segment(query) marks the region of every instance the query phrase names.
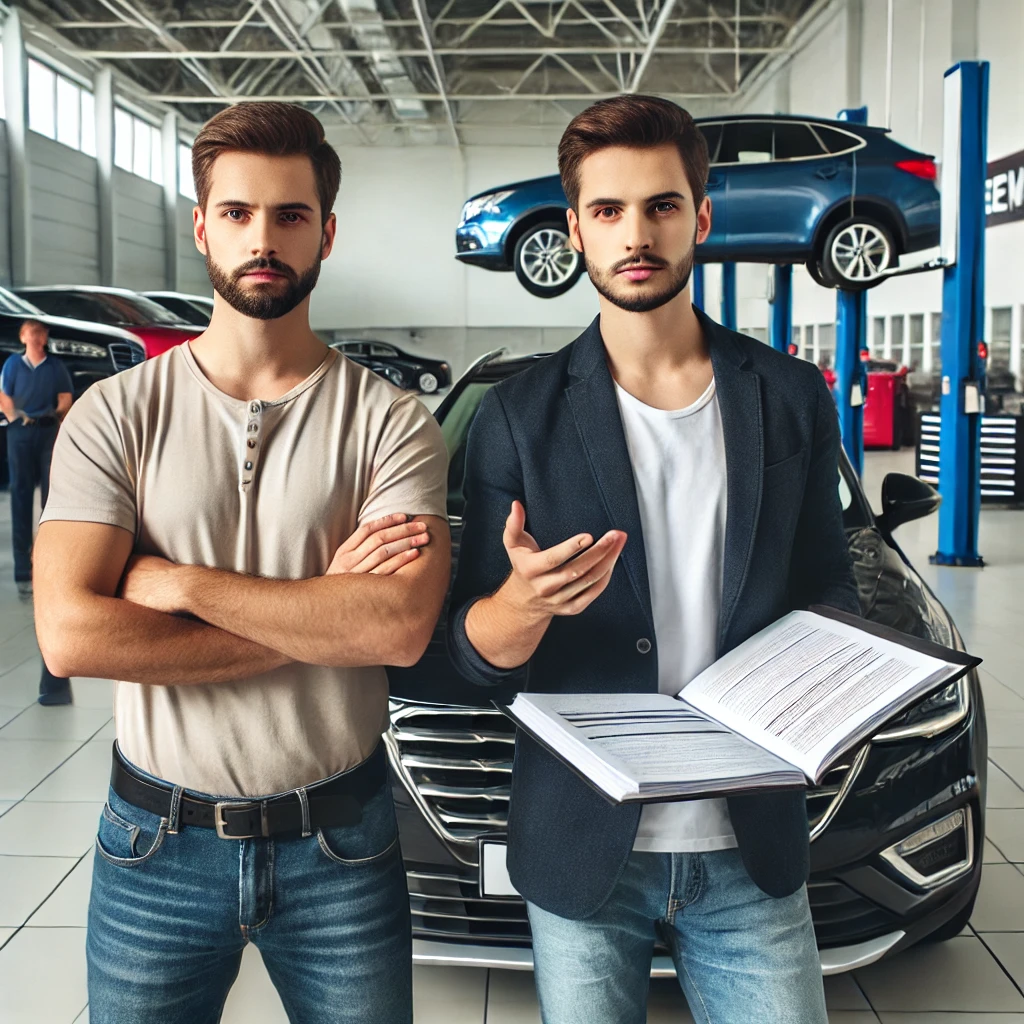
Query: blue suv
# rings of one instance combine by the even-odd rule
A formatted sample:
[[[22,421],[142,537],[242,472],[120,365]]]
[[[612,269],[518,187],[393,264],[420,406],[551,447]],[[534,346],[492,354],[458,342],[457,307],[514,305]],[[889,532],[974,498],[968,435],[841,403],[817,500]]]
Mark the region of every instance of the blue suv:
[[[697,120],[707,141],[711,162],[708,191],[713,203],[713,231],[697,251],[698,262],[805,263],[816,283],[858,291],[878,284],[904,253],[925,249],[939,243],[940,205],[934,158],[900,145],[883,129],[846,122],[787,116],[740,116]],[[557,174],[504,186],[473,197],[465,204],[456,234],[456,259],[492,270],[515,271],[522,286],[536,296],[550,298],[563,294],[573,286],[584,271],[583,259],[569,246],[565,213],[568,205]]]

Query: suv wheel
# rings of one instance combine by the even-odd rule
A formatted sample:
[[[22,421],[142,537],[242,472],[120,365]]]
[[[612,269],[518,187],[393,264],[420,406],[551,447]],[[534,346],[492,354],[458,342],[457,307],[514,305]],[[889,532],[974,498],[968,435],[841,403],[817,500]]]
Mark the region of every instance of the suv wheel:
[[[430,372],[424,372],[419,375],[418,380],[418,387],[421,392],[427,394],[431,394],[437,391],[439,382],[436,376]]]
[[[562,295],[574,286],[584,270],[584,262],[580,254],[570,246],[566,223],[544,222],[527,229],[516,242],[513,261],[515,272],[521,285],[533,295],[543,298],[552,298]]]
[[[879,221],[869,217],[858,216],[846,219],[838,224],[829,232],[819,259],[821,277],[836,287],[857,291],[875,286],[885,279],[884,272],[898,263],[898,255],[896,245],[890,230]]]

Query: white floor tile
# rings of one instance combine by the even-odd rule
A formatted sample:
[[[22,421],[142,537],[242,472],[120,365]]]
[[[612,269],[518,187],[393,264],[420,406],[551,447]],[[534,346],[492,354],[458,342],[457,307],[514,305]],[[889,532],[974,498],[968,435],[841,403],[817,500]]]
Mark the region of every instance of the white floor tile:
[[[0,728],[0,739],[16,739],[27,740],[38,739],[87,741],[91,739],[112,719],[109,710],[86,708],[73,705],[45,707],[37,703],[31,706],[12,721]]]
[[[86,927],[94,859],[90,850],[72,869],[27,922],[32,927]],[[56,858],[28,858],[41,864]]]
[[[0,927],[0,948],[1,950],[8,940],[13,936],[17,929],[10,927]]]
[[[12,721],[25,710],[25,706],[0,706],[0,729]]]
[[[990,809],[1017,809],[1024,808],[1024,790],[1010,776],[1005,773],[994,763],[990,761],[986,792],[986,806]]]
[[[0,856],[0,925],[15,927],[21,926],[54,891],[72,870],[76,863],[73,858]]]
[[[880,1014],[881,1024],[1024,1024],[1024,1014],[1010,1013],[905,1012],[899,1013],[889,1012]]]
[[[990,751],[998,748],[1019,748],[1024,747],[1024,712],[1010,711],[1005,711],[988,717],[989,738],[989,745]],[[1022,657],[1018,664],[1024,663],[1024,651]]]
[[[541,1021],[533,971],[498,970],[491,969],[487,990],[488,996],[486,1018],[487,1024],[540,1024]]]
[[[993,809],[986,814],[986,833],[1008,860],[1014,863],[1024,863],[1024,810],[1011,809]]]
[[[983,869],[982,880],[975,909],[970,922],[972,927],[979,932],[1024,932],[1024,877],[1013,864],[989,864]]]
[[[33,789],[81,746],[78,741],[56,740],[0,740],[0,799],[20,799]]]
[[[986,933],[983,940],[1003,967],[1013,979],[1018,986],[1024,988],[1024,933],[1020,932],[1006,933]]]
[[[879,1018],[870,1010],[830,1010],[828,1014],[829,1024],[879,1024]]]
[[[823,979],[827,1007],[829,1011],[861,1011],[870,1009],[870,1004],[851,973],[833,975]]]
[[[89,1024],[90,1019],[89,1014],[89,1009],[87,1006],[82,1012],[80,1016],[76,1018],[73,1024]]]
[[[221,1024],[288,1024],[288,1019],[279,996],[268,975],[258,950],[250,944],[244,951],[239,976],[229,994]]]
[[[0,802],[0,817],[4,814],[18,802],[16,801],[9,801],[5,800]]]
[[[50,803],[22,801],[0,819],[0,854],[23,856],[51,856],[79,858],[93,849],[102,803]]]
[[[855,977],[876,1012],[897,1011],[1024,1012],[1024,999],[979,939],[972,937],[959,937],[946,942],[915,947],[857,972]]]
[[[1024,749],[1000,748],[990,750],[990,759],[997,765],[1020,786],[1024,786]],[[989,714],[989,718],[994,717]]]
[[[111,766],[111,746],[105,740],[84,743],[79,750],[30,794],[29,799],[43,801],[91,802],[104,801],[108,794]]]
[[[414,1018],[417,1024],[483,1024],[485,1017],[487,974],[486,969],[438,966],[415,966],[413,973],[414,1001]]]
[[[107,742],[109,748],[116,736],[115,725],[114,719],[111,717],[106,724],[96,735],[94,739],[98,741],[102,740]]]
[[[98,679],[72,678],[71,683],[74,705],[85,708],[105,709],[112,714],[113,702],[113,684],[110,680]]]
[[[85,948],[86,929],[44,929],[22,928],[0,952],[0,1019],[6,1024],[71,1024],[87,1004]]]
[[[984,844],[983,859],[983,864],[996,863],[1005,863],[1006,859],[987,837]]]

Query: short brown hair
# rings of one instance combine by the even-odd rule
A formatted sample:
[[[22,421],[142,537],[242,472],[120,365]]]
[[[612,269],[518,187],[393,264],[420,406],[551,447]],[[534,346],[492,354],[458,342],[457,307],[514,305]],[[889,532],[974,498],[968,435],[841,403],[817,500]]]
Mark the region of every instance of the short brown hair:
[[[323,125],[312,113],[296,105],[279,102],[241,102],[220,111],[202,127],[192,146],[192,169],[198,204],[205,209],[211,187],[212,167],[218,156],[227,151],[240,151],[275,156],[306,155],[312,161],[323,224],[331,213],[340,186],[341,166],[337,152],[326,140]]]
[[[706,140],[688,111],[667,100],[647,95],[622,95],[597,102],[576,116],[565,130],[558,148],[558,164],[564,192],[572,208],[577,211],[580,187],[580,168],[584,159],[598,150],[613,146],[649,148],[672,144],[678,148],[692,193],[694,204],[699,205],[705,195],[709,168],[709,158]]]
[[[22,322],[19,328],[19,334],[24,328],[29,327],[38,328],[48,333],[49,329],[48,326],[38,319],[32,318],[25,318]]]

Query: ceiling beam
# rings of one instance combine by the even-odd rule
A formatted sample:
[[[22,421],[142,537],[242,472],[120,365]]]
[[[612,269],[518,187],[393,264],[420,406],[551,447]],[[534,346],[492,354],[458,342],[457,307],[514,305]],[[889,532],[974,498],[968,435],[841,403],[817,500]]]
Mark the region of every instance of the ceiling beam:
[[[294,103],[344,102],[361,103],[389,103],[394,99],[441,103],[441,93],[401,93],[380,93],[356,96],[337,93],[326,95],[320,93],[276,95],[235,95],[216,97],[191,94],[147,94],[140,98],[168,104],[230,104],[249,101],[256,102],[274,101]],[[592,102],[598,99],[620,95],[617,91],[609,90],[596,93],[577,93],[559,92],[510,95],[507,91],[496,93],[447,93],[449,100],[460,102],[506,102],[512,101],[531,102],[557,101],[568,102]],[[722,99],[722,92],[663,92],[658,94],[671,99]]]
[[[631,94],[636,93],[652,57],[661,39],[675,5],[675,0],[664,0],[663,5],[647,42],[647,46],[642,55],[626,91]],[[700,52],[710,53],[710,50],[705,49]],[[731,47],[727,52],[732,53]]]
[[[442,97],[441,101],[445,111],[446,117],[456,147],[462,146],[448,95],[444,72],[434,48],[433,34],[423,0],[412,0],[415,12],[424,41],[428,51],[427,57],[438,89]]]

